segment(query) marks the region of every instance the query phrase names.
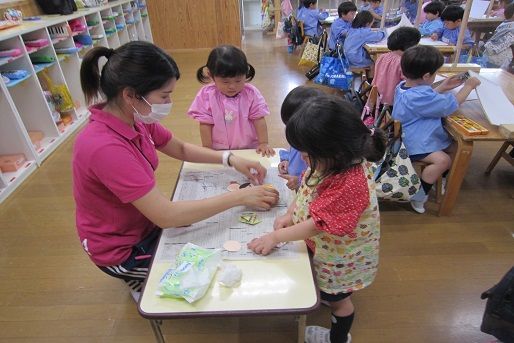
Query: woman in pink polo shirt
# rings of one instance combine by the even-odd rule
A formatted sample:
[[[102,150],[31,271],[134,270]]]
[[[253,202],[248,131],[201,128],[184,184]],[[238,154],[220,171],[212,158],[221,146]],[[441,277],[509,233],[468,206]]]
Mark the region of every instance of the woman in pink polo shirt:
[[[156,186],[154,173],[158,165],[157,150],[173,158],[190,162],[221,163],[233,167],[257,184],[261,184],[266,172],[265,168],[257,162],[247,160],[227,152],[215,151],[184,142],[177,138],[158,122],[170,112],[172,104],[170,98],[180,74],[175,61],[161,49],[148,42],[131,42],[114,50],[103,47],[92,48],[85,56],[80,71],[82,88],[88,103],[93,103],[101,96],[106,101],[90,106],[91,115],[89,123],[76,138],[73,153],[73,188],[76,205],[76,225],[82,245],[92,261],[103,271],[110,275],[124,280],[137,293],[146,277],[151,255],[155,249],[160,228],[180,227],[199,221],[236,206],[245,206],[268,209],[278,201],[278,193],[263,186],[252,187],[202,200],[172,202],[161,193]],[[105,57],[107,61],[100,72],[98,65],[100,57]]]

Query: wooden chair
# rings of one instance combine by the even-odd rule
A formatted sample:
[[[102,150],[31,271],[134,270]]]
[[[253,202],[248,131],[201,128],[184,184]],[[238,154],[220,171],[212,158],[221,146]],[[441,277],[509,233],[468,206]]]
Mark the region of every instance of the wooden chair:
[[[485,172],[486,175],[489,175],[496,165],[500,159],[501,158],[503,158],[512,165],[514,166],[514,141],[506,141],[501,147],[496,154],[490,163]],[[508,152],[506,151],[511,147],[512,149]]]

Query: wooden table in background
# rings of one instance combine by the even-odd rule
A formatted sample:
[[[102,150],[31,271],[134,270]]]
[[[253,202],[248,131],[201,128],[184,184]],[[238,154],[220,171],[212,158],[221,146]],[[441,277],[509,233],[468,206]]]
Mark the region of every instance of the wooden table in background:
[[[467,172],[471,158],[475,142],[492,141],[505,142],[507,139],[500,133],[497,125],[493,125],[489,123],[478,100],[464,102],[455,113],[463,115],[479,123],[490,131],[485,135],[467,135],[457,130],[452,124],[447,122],[445,127],[457,143],[457,147],[450,172],[448,178],[445,193],[439,209],[439,215],[442,216],[450,215],[456,202],[463,180]],[[503,70],[499,69],[481,69],[480,76],[500,85],[511,102],[514,103],[514,76]]]

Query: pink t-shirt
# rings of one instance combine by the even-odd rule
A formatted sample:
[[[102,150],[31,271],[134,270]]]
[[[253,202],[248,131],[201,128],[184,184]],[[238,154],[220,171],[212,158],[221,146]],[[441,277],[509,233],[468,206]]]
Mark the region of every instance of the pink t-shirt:
[[[212,130],[212,148],[218,150],[241,149],[256,148],[258,145],[258,140],[253,121],[263,117],[270,113],[269,109],[263,97],[257,88],[247,82],[242,91],[237,95],[233,97],[228,97],[223,94],[216,88],[215,84],[211,83],[201,88],[189,109],[188,115],[200,123],[213,125]]]
[[[83,247],[94,263],[100,266],[118,265],[127,259],[131,253],[133,247],[157,227],[130,203],[147,194],[155,185],[154,171],[158,165],[157,149],[166,145],[172,137],[171,132],[159,124],[143,124],[138,122],[132,127],[115,116],[102,110],[104,104],[91,106],[91,120],[77,137],[73,149],[73,189],[76,206],[76,224],[79,237]]]
[[[392,105],[394,104],[394,95],[396,87],[405,77],[402,73],[401,68],[401,56],[393,51],[379,56],[375,64],[375,74],[371,85],[376,85],[381,98],[381,103]]]

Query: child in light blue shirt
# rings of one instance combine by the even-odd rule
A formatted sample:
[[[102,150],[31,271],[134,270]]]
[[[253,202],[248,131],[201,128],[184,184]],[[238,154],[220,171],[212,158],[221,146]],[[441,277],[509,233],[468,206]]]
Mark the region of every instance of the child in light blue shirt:
[[[368,10],[372,15],[374,19],[373,27],[379,27],[380,25],[380,21],[382,20],[383,10],[383,6],[381,6],[381,0],[370,0],[370,6]]]
[[[370,30],[373,22],[373,17],[369,11],[363,11],[358,13],[352,23],[352,28],[350,29],[344,42],[344,53],[351,67],[357,67],[361,68],[366,67],[370,67],[374,64],[369,55],[364,48],[364,45],[368,43],[375,43],[385,39],[385,32],[381,30],[377,31]]]
[[[445,8],[441,14],[441,18],[444,23],[444,26],[442,32],[432,34],[432,39],[436,40],[438,39],[442,41],[451,45],[456,45],[460,31],[464,10],[462,7],[455,5],[450,5]],[[462,48],[467,50],[473,46],[474,42],[468,29],[465,29],[465,31]]]
[[[443,30],[443,23],[440,17],[444,9],[444,3],[436,1],[427,4],[423,10],[426,15],[426,20],[420,25],[419,30],[422,36],[430,36],[435,33],[440,34]]]
[[[288,150],[280,150],[279,153],[280,157],[279,170],[279,176],[287,180],[287,187],[292,190],[298,189],[303,172],[307,169],[307,164],[302,158],[300,152],[291,146]],[[281,107],[281,119],[285,125],[299,107],[313,97],[323,95],[323,91],[317,88],[303,86],[299,86],[290,91],[285,98]]]
[[[320,22],[326,19],[329,15],[328,11],[321,12],[316,8],[317,0],[303,0],[303,8],[298,10],[297,19],[303,22],[304,30],[304,35],[312,37],[319,36],[321,33],[321,26]]]
[[[362,2],[359,8],[359,12],[366,11],[368,11],[370,7],[370,4],[368,0],[362,0]]]
[[[434,46],[419,45],[406,50],[402,56],[401,61],[402,71],[407,80],[397,85],[392,115],[394,119],[400,121],[402,128],[402,138],[408,153],[412,161],[422,161],[428,164],[421,174],[421,188],[411,199],[411,205],[416,212],[425,213],[424,205],[428,198],[428,193],[438,178],[451,167],[451,159],[447,152],[452,144],[452,140],[444,128],[442,119],[455,112],[460,104],[465,101],[470,92],[480,84],[479,80],[473,77],[466,80],[461,90],[455,96],[451,93],[443,93],[464,83],[459,77],[451,77],[444,80],[437,88],[433,89],[431,86],[435,79],[436,72],[443,64],[443,56]]]
[[[350,28],[353,20],[356,14],[357,9],[354,3],[350,1],[346,1],[341,3],[338,7],[338,13],[339,17],[332,24],[330,30],[330,34],[328,42],[328,46],[330,50],[335,50],[337,43],[343,43]]]

